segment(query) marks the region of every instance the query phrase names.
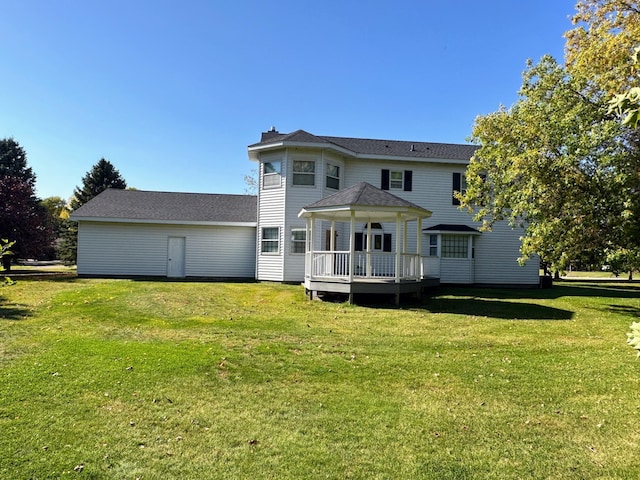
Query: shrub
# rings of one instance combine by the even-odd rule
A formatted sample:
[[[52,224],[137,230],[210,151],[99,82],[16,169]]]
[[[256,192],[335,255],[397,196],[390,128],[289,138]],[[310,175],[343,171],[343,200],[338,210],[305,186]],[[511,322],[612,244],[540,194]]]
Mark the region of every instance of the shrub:
[[[638,350],[638,356],[640,356],[640,322],[633,322],[630,327],[632,332],[626,334],[628,338],[627,343],[634,349]]]

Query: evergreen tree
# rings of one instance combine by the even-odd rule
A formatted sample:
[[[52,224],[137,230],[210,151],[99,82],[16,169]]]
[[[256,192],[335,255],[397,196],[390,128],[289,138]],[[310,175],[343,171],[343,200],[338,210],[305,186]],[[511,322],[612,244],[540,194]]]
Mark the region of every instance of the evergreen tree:
[[[82,180],[82,186],[75,188],[73,197],[70,202],[70,206],[72,211],[76,210],[93,198],[108,188],[126,189],[126,182],[117,169],[108,161],[102,158],[85,175]],[[68,220],[64,220],[61,226],[61,241],[58,247],[58,256],[65,264],[75,264],[77,259],[77,251],[78,231],[76,222]]]
[[[25,150],[12,138],[0,139],[0,177],[5,177],[9,176],[18,178],[21,181],[28,184],[34,189],[36,177],[32,169],[27,166],[27,156]]]
[[[16,243],[11,250],[16,257],[43,258],[49,258],[53,250],[52,244],[54,239],[53,230],[48,222],[46,213],[35,193],[35,175],[32,169],[27,166],[27,156],[23,148],[14,140],[12,138],[0,140],[0,237]],[[4,259],[6,267],[10,267],[9,256]]]
[[[115,168],[112,163],[103,158],[95,164],[90,171],[86,173],[82,180],[82,187],[76,187],[70,206],[72,210],[76,210],[103,191],[109,188],[125,189],[127,186],[125,181],[120,174]]]

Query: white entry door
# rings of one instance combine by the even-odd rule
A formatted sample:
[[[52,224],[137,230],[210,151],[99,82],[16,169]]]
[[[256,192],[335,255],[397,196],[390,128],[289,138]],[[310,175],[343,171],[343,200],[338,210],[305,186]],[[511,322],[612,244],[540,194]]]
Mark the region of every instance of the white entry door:
[[[185,237],[168,237],[167,277],[180,278],[185,277]]]

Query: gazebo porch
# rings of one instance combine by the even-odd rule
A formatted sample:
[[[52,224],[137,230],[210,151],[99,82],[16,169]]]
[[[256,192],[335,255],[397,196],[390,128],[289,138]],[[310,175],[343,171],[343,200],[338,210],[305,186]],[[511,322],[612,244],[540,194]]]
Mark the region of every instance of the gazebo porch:
[[[428,275],[421,252],[422,219],[429,217],[431,212],[394,195],[362,182],[319,201],[303,209],[298,216],[306,218],[306,230],[307,246],[306,250],[304,287],[311,299],[315,292],[347,294],[352,304],[356,294],[390,294],[395,296],[395,303],[399,304],[401,294],[414,294],[419,296],[425,288],[439,285],[439,279]],[[387,251],[380,251],[383,238],[372,233],[372,226],[381,223],[395,223],[395,251],[391,251],[391,242]],[[341,232],[348,232],[349,250],[336,250],[336,224],[342,224]],[[326,248],[319,249],[321,235],[317,234],[317,221],[327,222],[331,225]],[[409,222],[416,222],[415,252],[408,252],[408,226]],[[365,228],[359,232],[356,227],[364,222]],[[388,234],[390,241],[393,234]]]

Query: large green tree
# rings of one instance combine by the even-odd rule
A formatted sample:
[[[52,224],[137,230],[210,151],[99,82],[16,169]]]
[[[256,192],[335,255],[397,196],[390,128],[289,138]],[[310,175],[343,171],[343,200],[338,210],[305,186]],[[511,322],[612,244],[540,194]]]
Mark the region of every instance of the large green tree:
[[[521,262],[536,254],[557,270],[564,269],[569,261],[596,264],[615,258],[625,258],[625,269],[637,268],[633,261],[640,247],[638,232],[640,180],[640,144],[636,130],[624,126],[620,119],[608,113],[608,103],[615,92],[629,85],[627,71],[640,16],[636,2],[596,0],[585,0],[577,4],[576,28],[567,33],[566,65],[561,65],[548,55],[537,64],[529,63],[524,75],[519,99],[513,106],[476,119],[471,139],[480,146],[471,162],[467,176],[467,190],[460,200],[489,230],[495,221],[508,220],[512,225],[524,227]],[[611,57],[599,58],[608,51]]]
[[[117,169],[109,161],[102,158],[86,173],[82,179],[82,185],[75,188],[73,197],[70,202],[70,207],[72,211],[77,209],[108,188],[112,188],[123,189],[127,188],[126,182]],[[58,248],[58,255],[61,260],[68,264],[75,264],[77,257],[77,238],[78,232],[76,223],[68,220],[62,223],[62,239]]]
[[[35,193],[35,184],[36,178],[31,168],[27,166],[27,156],[25,150],[12,138],[0,140],[0,237],[15,242],[11,252],[18,257],[41,258],[51,258],[53,251],[53,243],[54,237],[53,230],[47,221],[47,215]],[[9,266],[8,257],[4,257],[5,266]]]

